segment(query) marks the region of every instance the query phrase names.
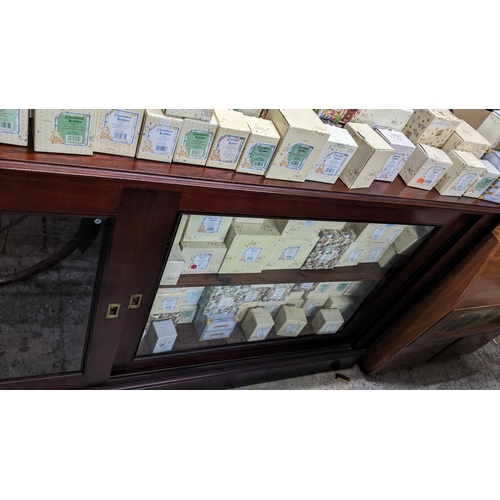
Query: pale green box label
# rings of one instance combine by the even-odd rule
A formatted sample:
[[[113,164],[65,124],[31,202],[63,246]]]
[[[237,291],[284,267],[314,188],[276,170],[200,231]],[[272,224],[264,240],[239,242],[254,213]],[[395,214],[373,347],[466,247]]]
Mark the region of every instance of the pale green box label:
[[[266,144],[262,143],[256,143],[250,150],[248,154],[250,161],[251,166],[251,170],[264,171],[266,170],[276,149],[275,145]]]
[[[212,140],[213,132],[208,131],[196,130],[192,130],[186,134],[185,139],[185,146],[188,153],[189,158],[201,159],[205,159],[208,153],[208,150]]]
[[[19,134],[20,132],[20,109],[0,109],[0,133]]]
[[[304,144],[300,143],[297,143],[292,146],[288,152],[288,166],[287,168],[298,171],[302,169],[309,156],[314,149],[314,146]]]
[[[90,124],[90,115],[85,114],[67,113],[61,113],[56,119],[56,130],[60,135],[65,144],[70,145],[81,145],[88,146],[88,132]]]

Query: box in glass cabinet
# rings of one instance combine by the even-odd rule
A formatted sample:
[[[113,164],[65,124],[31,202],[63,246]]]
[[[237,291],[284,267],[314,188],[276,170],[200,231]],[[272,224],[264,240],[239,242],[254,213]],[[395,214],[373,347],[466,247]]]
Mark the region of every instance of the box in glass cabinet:
[[[479,198],[489,187],[492,184],[500,177],[500,173],[489,161],[485,160],[478,160],[482,163],[486,170],[466,191],[463,196],[473,198]]]
[[[314,165],[319,154],[324,147],[330,135],[326,127],[311,109],[270,109],[266,117],[273,122],[281,138],[277,151],[269,168],[264,175],[272,179],[280,179],[300,182],[304,182],[308,174]]]
[[[178,243],[174,243],[171,251],[163,274],[159,285],[176,285],[185,266],[185,261],[183,256],[182,251]]]
[[[432,228],[426,226],[408,225],[394,242],[394,248],[398,255],[403,255],[410,256],[420,244],[425,237],[429,234]],[[389,255],[382,257],[389,258]]]
[[[376,176],[375,180],[388,182],[392,182],[396,178],[411,154],[414,152],[415,148],[414,144],[401,132],[394,131],[392,130],[375,128],[375,131],[394,149],[394,153],[385,164],[381,172]]]
[[[189,242],[181,242],[182,254],[185,263],[181,274],[216,274],[221,266],[227,251],[226,245],[222,242],[206,241],[193,241]]]
[[[208,216],[190,215],[188,220],[181,240],[183,243],[190,242],[224,242],[226,236],[232,221],[232,217]]]
[[[393,243],[406,226],[398,224],[388,224],[366,223],[351,223],[351,227],[356,231],[357,235],[356,242],[383,243]]]
[[[178,117],[167,116],[158,109],[146,109],[140,138],[136,154],[137,158],[145,159],[162,162],[171,163],[173,159],[183,119]]]
[[[328,294],[311,294],[313,295],[306,294],[308,295],[305,300],[301,306],[307,318],[315,315],[319,309],[321,309],[330,297]]]
[[[205,166],[211,167],[235,170],[243,150],[245,144],[250,134],[250,129],[243,114],[239,111],[220,109],[215,109],[214,114],[218,124],[218,128]]]
[[[53,152],[71,154],[92,155],[97,122],[97,110],[93,109],[34,109],[33,127],[34,149],[37,152]]]
[[[213,116],[213,109],[163,109],[162,112],[167,115],[184,118],[187,118],[209,122],[210,122]]]
[[[475,129],[465,121],[462,119],[460,123],[446,143],[442,146],[442,150],[448,153],[452,150],[458,150],[468,152],[472,154],[477,158],[481,158],[485,152],[489,149],[490,145],[488,141]]]
[[[419,143],[428,145],[437,148],[441,148],[448,140],[459,125],[461,120],[446,109],[416,109],[402,132],[415,144]]]
[[[344,323],[344,319],[341,314],[339,310],[334,308],[332,309],[320,309],[316,314],[314,318],[311,323],[313,329],[316,334],[332,334],[337,332]]]
[[[346,322],[354,313],[356,309],[359,304],[359,299],[353,296],[342,296],[338,297],[330,296],[323,306],[324,309],[338,309]]]
[[[235,314],[243,303],[246,295],[250,289],[250,285],[233,285],[229,286],[206,286],[199,301],[199,307],[201,315]]]
[[[172,320],[164,320],[162,321],[154,321],[152,322],[147,335],[150,347],[153,354],[164,352],[171,351],[177,338],[177,334],[176,329]]]
[[[257,118],[261,116],[263,109],[234,109],[234,111],[238,111],[242,113],[246,116],[249,117],[255,117]]]
[[[99,109],[97,112],[97,120],[96,133],[94,143],[94,152],[118,155],[129,157],[133,157],[136,155],[144,114],[144,110],[140,109]]]
[[[377,262],[378,258],[383,254],[390,244],[385,242],[381,243],[376,243],[365,241],[359,241],[355,240],[349,247],[341,257],[336,265],[338,267],[354,266],[360,263],[368,263]]]
[[[274,321],[269,311],[265,307],[252,308],[248,311],[242,324],[242,329],[248,342],[251,341],[264,340],[274,325]]]
[[[279,238],[265,265],[264,270],[283,269],[300,269],[302,265],[313,249],[318,241],[318,237],[310,239],[299,239]]]
[[[273,302],[260,302],[258,303],[258,307],[262,307],[267,309],[273,318],[275,318],[280,309],[283,305],[288,305],[288,301],[277,301]]]
[[[0,109],[0,143],[17,145],[22,146],[28,146],[28,136],[29,114],[28,109]]]
[[[228,338],[232,333],[236,325],[236,320],[234,315],[230,314],[224,314],[204,315],[200,314],[200,310],[198,310],[195,317],[194,322],[198,337],[200,341],[209,340]]]
[[[477,132],[486,139],[489,143],[490,148],[494,148],[500,141],[500,110],[493,110],[479,126],[477,129]]]
[[[293,282],[292,284],[274,284],[266,288],[262,294],[260,298],[260,303],[283,301],[287,300],[291,293],[294,286]]]
[[[307,323],[307,319],[303,309],[290,306],[284,305],[279,310],[275,318],[275,332],[277,336],[297,337]]]
[[[204,121],[188,118],[184,118],[182,123],[179,137],[174,155],[174,162],[185,163],[204,166],[206,164],[209,152],[213,142],[214,137],[218,127],[217,120],[213,116],[210,121]]]
[[[168,290],[160,290],[157,294],[154,301],[150,314],[154,315],[155,314],[178,313],[180,310],[184,302],[184,294],[180,292]]]
[[[413,114],[413,109],[361,109],[359,113],[352,121],[354,123],[364,123],[373,128],[380,128],[389,129],[394,131],[401,132],[406,125]]]
[[[180,310],[179,313],[177,324],[185,324],[192,323],[194,319],[195,315],[197,311],[197,306],[195,305],[183,305]]]

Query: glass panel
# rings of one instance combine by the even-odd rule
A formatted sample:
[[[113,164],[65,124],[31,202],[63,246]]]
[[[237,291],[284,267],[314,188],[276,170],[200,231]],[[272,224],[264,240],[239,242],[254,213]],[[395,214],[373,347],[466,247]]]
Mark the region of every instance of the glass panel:
[[[431,233],[433,227],[355,222],[267,219],[197,215],[183,215],[137,352],[139,356],[228,344],[267,341],[307,335],[340,335],[350,319],[388,271],[401,265]]]
[[[6,379],[81,371],[89,317],[102,237],[103,219],[58,215],[0,213],[0,379]]]

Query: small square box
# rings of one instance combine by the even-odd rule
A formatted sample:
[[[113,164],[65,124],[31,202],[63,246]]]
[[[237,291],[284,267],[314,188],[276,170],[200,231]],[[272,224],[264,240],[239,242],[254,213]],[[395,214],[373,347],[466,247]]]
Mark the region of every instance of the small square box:
[[[269,311],[263,307],[255,308],[248,311],[242,324],[242,328],[246,337],[247,341],[251,341],[264,340],[274,325],[274,321]]]
[[[287,304],[287,301],[276,301],[272,302],[259,302],[257,306],[258,307],[263,307],[267,309],[270,313],[273,318],[277,315],[278,312],[281,307],[282,306]]]
[[[351,223],[351,227],[357,232],[356,242],[383,243],[393,243],[406,226],[405,225],[391,224],[363,223]]]
[[[307,297],[301,307],[304,310],[306,317],[314,316],[319,309],[321,309],[330,297],[328,294],[314,294]]]
[[[182,274],[216,274],[221,266],[227,251],[226,245],[222,242],[204,241],[194,241],[181,243],[182,249],[182,253],[185,263]]]
[[[338,309],[346,322],[354,313],[358,305],[358,299],[352,296],[346,296],[344,295],[340,297],[330,297],[325,303],[323,307],[325,309]]]
[[[208,155],[212,145],[214,137],[218,127],[217,120],[213,117],[209,122],[188,118],[184,118],[182,123],[179,137],[175,151],[173,161],[180,163],[186,163],[196,165],[206,165]]]
[[[303,309],[284,305],[279,310],[275,318],[275,332],[277,336],[297,337],[303,328],[307,325],[307,321],[305,313]]]
[[[0,143],[17,145],[22,146],[28,146],[28,141],[29,115],[28,109],[0,109]]]
[[[393,154],[386,163],[380,173],[376,176],[375,180],[382,181],[391,182],[396,178],[406,162],[415,149],[414,145],[403,133],[387,129],[380,129],[376,128],[375,130],[394,150]]]
[[[402,132],[415,144],[419,143],[428,145],[437,148],[441,148],[448,140],[459,125],[461,120],[446,109],[416,109]]]
[[[236,313],[237,320],[238,322],[242,321],[249,310],[255,308],[259,307],[259,302],[244,302],[239,308]]]
[[[177,333],[174,324],[172,320],[165,320],[161,321],[153,321],[147,334],[150,347],[153,354],[164,352],[171,351],[177,337]]]
[[[469,152],[477,158],[481,158],[483,155],[490,147],[489,142],[475,129],[465,121],[461,119],[461,122],[446,143],[442,146],[442,150],[448,153],[452,150],[457,150]]]
[[[313,329],[316,334],[332,334],[337,332],[341,327],[344,323],[344,319],[338,309],[332,308],[334,309],[320,309],[315,316],[311,323]]]
[[[473,198],[479,198],[489,187],[492,184],[500,177],[500,173],[489,161],[485,160],[479,160],[486,170],[468,189],[463,196]]]

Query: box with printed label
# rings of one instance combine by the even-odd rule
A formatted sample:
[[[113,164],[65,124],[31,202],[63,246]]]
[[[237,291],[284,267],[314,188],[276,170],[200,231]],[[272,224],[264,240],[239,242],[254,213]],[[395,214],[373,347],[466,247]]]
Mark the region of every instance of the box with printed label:
[[[304,293],[313,290],[317,284],[318,283],[296,283],[292,289],[292,292],[300,292]]]
[[[415,145],[401,132],[385,129],[375,128],[375,130],[394,150],[394,154],[392,155],[384,166],[381,172],[376,176],[375,180],[391,182],[395,179],[406,162],[415,149]]]
[[[177,284],[179,278],[184,268],[185,264],[184,258],[182,254],[182,251],[178,243],[174,243],[171,251],[160,282],[160,285],[173,285]]]
[[[422,242],[425,237],[429,234],[432,229],[430,226],[426,226],[408,225],[398,238],[394,241],[394,247],[397,253],[399,254],[408,256],[413,254],[416,249]]]
[[[360,263],[369,262],[375,262],[382,254],[391,243],[374,243],[366,241],[354,241],[341,257],[336,265],[338,267],[354,266]]]
[[[215,109],[214,114],[218,124],[218,128],[205,166],[212,167],[235,170],[247,140],[250,134],[250,129],[244,116],[241,112],[231,110]]]
[[[250,289],[250,285],[234,285],[232,286],[207,286],[202,294],[198,304],[200,311],[202,315],[225,314],[230,313],[235,314],[243,303],[246,295]]]
[[[481,158],[483,155],[490,147],[489,141],[484,138],[481,134],[465,121],[462,119],[460,123],[446,143],[442,146],[442,150],[448,153],[450,150],[458,150],[468,152],[472,154],[477,158]]]
[[[236,171],[257,175],[263,175],[270,165],[278,144],[280,140],[280,136],[273,123],[269,120],[246,116],[245,119],[250,130],[250,134],[242,153]]]
[[[222,242],[200,241],[189,242],[181,243],[182,253],[185,263],[181,274],[216,274],[221,266],[227,251],[226,245]]]
[[[195,315],[197,311],[197,306],[195,305],[185,305],[180,309],[179,313],[179,317],[177,323],[178,324],[183,324],[192,323],[194,319]]]
[[[459,125],[461,120],[446,109],[416,109],[402,132],[415,144],[419,143],[424,144],[438,148],[441,148],[448,140]]]
[[[0,143],[17,145],[22,146],[28,146],[28,136],[29,114],[28,109],[0,109]]]
[[[351,227],[356,231],[357,235],[356,242],[385,243],[393,243],[406,226],[405,225],[391,224],[363,223],[351,223]]]
[[[176,293],[169,290],[162,289],[157,292],[152,308],[150,312],[151,315],[156,314],[174,313],[179,312],[184,302],[184,298],[183,293]]]
[[[311,323],[313,329],[316,334],[332,334],[337,332],[341,327],[344,323],[344,319],[338,309],[333,308],[329,309],[320,309],[315,316]]]
[[[178,117],[166,116],[161,110],[151,109],[146,109],[139,142],[136,154],[136,158],[146,159],[163,162],[171,163],[173,159],[175,150],[179,137],[183,119]]]
[[[314,294],[305,299],[301,307],[304,310],[306,317],[314,316],[318,310],[322,308],[326,302],[330,297],[328,294]]]
[[[164,109],[161,110],[164,114],[177,117],[186,118],[210,122],[213,116],[213,109]]]
[[[174,324],[172,320],[164,320],[162,321],[154,321],[152,322],[147,335],[149,344],[153,354],[164,352],[171,351],[177,337],[177,333]]]
[[[485,168],[486,170],[468,189],[463,196],[468,197],[475,198],[479,198],[489,187],[492,184],[500,177],[500,173],[489,161],[485,160],[479,160]]]
[[[264,268],[278,240],[280,234],[273,221],[269,219],[260,224],[254,223],[238,223],[232,222],[225,241],[228,249],[225,259],[219,271],[220,274],[229,273],[260,273]]]
[[[450,150],[448,154],[453,164],[444,174],[434,187],[441,195],[452,196],[462,196],[469,187],[477,179],[486,172],[484,165],[472,153],[456,150]]]
[[[258,307],[248,311],[242,324],[242,329],[248,342],[251,341],[264,340],[274,325],[274,321],[269,311],[263,307]]]
[[[339,176],[342,181],[349,189],[365,188],[369,187],[382,170],[389,159],[394,153],[394,149],[378,134],[368,125],[348,123],[345,128],[352,136],[358,147],[352,158]]]
[[[228,338],[232,333],[236,325],[236,317],[232,314],[226,314],[202,315],[199,309],[195,315],[194,324],[198,337],[200,341],[207,340],[211,340]]]
[[[244,298],[244,302],[248,302],[252,303],[255,302],[259,302],[264,295],[267,294],[270,288],[273,288],[277,285],[273,284],[261,284],[257,285],[251,285]]]
[[[277,336],[281,336],[296,337],[307,324],[307,319],[304,310],[300,308],[284,305],[279,310],[275,318],[275,332]]]
[[[500,141],[500,110],[493,110],[487,117],[479,126],[476,131],[489,142],[489,147],[494,148]]]
[[[257,118],[261,116],[263,110],[261,109],[234,109],[234,111],[238,111],[242,113],[246,116],[251,117],[257,117]]]
[[[179,137],[176,147],[173,160],[174,162],[185,163],[196,165],[205,165],[207,161],[208,155],[211,148],[218,125],[216,118],[212,116],[212,119],[208,122],[188,118],[184,118],[182,123]]]
[[[332,295],[342,295],[347,288],[351,282],[319,282],[314,285],[311,289],[303,294],[305,298],[309,298],[315,295],[321,295],[325,294]]]
[[[97,115],[96,133],[94,143],[94,152],[98,152],[123,156],[132,157],[136,155],[144,114],[144,110],[140,109],[99,109]]]
[[[354,123],[363,123],[368,125],[373,128],[375,127],[389,129],[394,131],[401,132],[406,125],[413,114],[414,109],[361,109],[359,114],[351,121]]]
[[[490,202],[496,203],[500,203],[500,178],[499,180],[494,181],[479,198]],[[496,151],[492,151],[491,153],[486,153],[482,158],[482,160],[486,160],[491,164],[498,170],[500,176],[500,152]]]
[[[274,302],[283,301],[287,300],[294,286],[293,282],[290,284],[275,284],[270,287],[266,288],[260,299],[260,303],[267,302]]]
[[[300,269],[302,265],[313,249],[318,241],[318,237],[311,239],[299,239],[279,238],[273,250],[270,255],[267,263],[264,268],[264,270],[287,269]]]
[[[451,167],[453,163],[449,156],[443,151],[437,148],[423,144],[417,144],[414,152],[409,158],[399,173],[404,182],[408,186],[430,191],[442,177],[447,169]]]
[[[318,156],[313,167],[305,179],[309,180],[332,184],[336,182],[342,172],[352,158],[358,146],[347,130],[331,125],[326,127],[330,135],[326,144]]]
[[[206,287],[190,287],[185,289],[184,296],[184,302],[183,307],[185,307],[197,305],[205,288]]]
[[[354,229],[348,223],[340,230],[320,230],[318,242],[302,266],[302,270],[311,269],[331,269],[337,264],[341,257],[354,241],[357,235]]]
[[[358,115],[362,110],[358,109],[320,109],[318,110],[314,110],[321,119],[330,121],[338,123],[346,123],[350,121],[355,120]]]
[[[56,152],[70,154],[92,155],[97,121],[97,110],[93,109],[50,109],[46,110],[42,109],[35,109],[33,123],[34,150],[37,152]]]
[[[182,243],[191,242],[224,242],[228,230],[232,221],[232,217],[194,215],[190,215],[182,239]]]
[[[307,220],[297,220],[275,219],[274,222],[281,234],[281,238],[300,239],[317,238],[318,234],[321,229],[319,221]]]
[[[314,165],[319,154],[324,147],[330,135],[327,128],[313,111],[309,109],[274,109],[268,111],[267,118],[272,121],[281,137],[276,153],[265,176],[272,179],[280,179],[301,182],[305,181],[307,176]]]

